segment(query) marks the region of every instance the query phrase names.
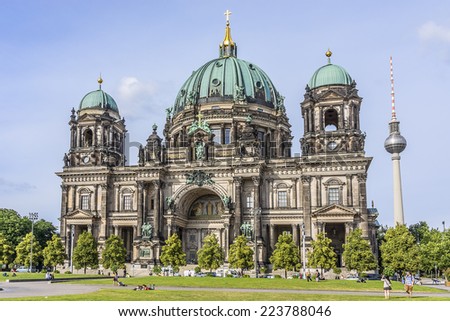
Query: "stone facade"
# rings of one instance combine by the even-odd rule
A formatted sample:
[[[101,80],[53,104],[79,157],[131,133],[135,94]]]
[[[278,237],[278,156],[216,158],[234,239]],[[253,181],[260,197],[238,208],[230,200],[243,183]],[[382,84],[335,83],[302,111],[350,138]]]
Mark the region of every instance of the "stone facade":
[[[186,98],[183,108],[168,109],[162,140],[159,136],[155,125],[145,145],[140,148],[138,165],[125,165],[123,146],[126,131],[124,121],[116,110],[100,105],[73,111],[70,120],[71,145],[62,171],[56,174],[62,179],[61,235],[69,255],[72,239],[75,243],[79,234],[88,229],[98,241],[100,251],[111,234],[122,236],[127,250],[127,260],[136,264],[153,264],[158,263],[164,241],[173,233],[179,233],[188,262],[195,263],[204,237],[211,233],[216,234],[227,256],[230,243],[249,226],[251,235],[248,243],[257,248],[257,260],[260,265],[267,264],[279,235],[285,231],[291,233],[296,244],[301,245],[303,232],[307,248],[319,232],[326,232],[339,258],[338,265],[342,265],[341,254],[346,235],[355,228],[360,228],[376,250],[376,209],[367,209],[366,178],[371,159],[365,156],[364,147],[365,134],[361,130],[359,121],[361,102],[354,82],[350,84],[332,84],[306,89],[300,112],[304,120],[304,131],[301,140],[302,156],[291,156],[292,137],[283,99],[273,102],[263,98],[264,92],[249,94],[248,88],[236,86],[236,96],[222,95],[218,92],[204,98],[199,91]]]

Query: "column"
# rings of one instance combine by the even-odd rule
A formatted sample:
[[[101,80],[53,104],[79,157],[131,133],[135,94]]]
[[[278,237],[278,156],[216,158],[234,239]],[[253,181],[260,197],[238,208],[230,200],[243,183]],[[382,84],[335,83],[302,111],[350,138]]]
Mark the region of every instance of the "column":
[[[343,205],[349,206],[353,206],[352,184],[352,176],[351,174],[347,174],[346,176],[347,184],[347,203]]]
[[[311,212],[311,192],[310,190],[311,176],[308,176],[304,175],[306,176],[301,176],[302,186],[302,195],[303,213],[305,226],[305,230],[306,238],[309,239],[312,237]]]
[[[106,184],[101,184],[101,223],[99,235],[99,240],[102,241],[106,240],[109,235],[108,236],[108,231],[107,229],[109,224],[110,224],[109,220],[110,220],[108,213],[108,208],[107,203],[108,205],[107,194],[107,189],[108,185]]]
[[[154,212],[153,223],[154,238],[155,240],[159,240],[160,232],[160,222],[161,208],[160,203],[161,195],[161,185],[159,180],[156,180],[151,183],[153,183],[155,198]]]
[[[256,239],[259,240],[261,239],[261,216],[260,195],[260,178],[259,176],[257,177],[252,177],[252,178],[254,185],[254,210],[257,211],[253,213],[255,216],[255,227]]]
[[[226,261],[228,261],[229,242],[228,229],[229,231],[229,225],[230,224],[226,223],[224,225],[223,234],[222,232],[223,236],[224,256]]]
[[[144,183],[140,181],[138,182],[137,183],[137,238],[141,238],[142,234],[142,230],[143,218],[143,191]]]
[[[297,209],[297,184],[298,178],[292,178],[292,195],[291,208]]]
[[[275,226],[274,224],[270,224],[270,233],[269,231],[270,237],[270,251],[273,252],[275,248],[276,241],[275,236]]]
[[[68,202],[67,195],[69,188],[67,185],[61,184],[61,188],[62,192],[61,197],[61,218],[65,217],[68,211]],[[60,224],[60,231],[64,232],[63,225],[63,219],[61,219]]]
[[[235,221],[234,234],[234,238],[235,238],[239,235],[240,231],[240,227],[242,223],[242,207],[241,203],[242,197],[242,178],[240,177],[234,177],[233,182],[234,180],[235,192]]]
[[[322,178],[321,176],[317,176],[316,179],[316,190],[317,206],[323,206],[322,201],[322,196],[321,189],[322,183]]]
[[[368,213],[367,209],[366,190],[366,180],[367,176],[365,173],[361,173],[357,175],[358,183],[359,205],[360,206],[361,220],[360,226],[362,231],[362,237],[367,238],[368,238]]]
[[[292,224],[292,232],[293,240],[295,244],[296,245],[298,246],[299,245],[298,238],[298,224]]]

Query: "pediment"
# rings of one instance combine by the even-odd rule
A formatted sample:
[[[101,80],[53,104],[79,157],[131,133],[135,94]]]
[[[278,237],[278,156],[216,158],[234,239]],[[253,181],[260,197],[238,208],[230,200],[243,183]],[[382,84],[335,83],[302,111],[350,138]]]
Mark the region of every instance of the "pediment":
[[[335,204],[333,204],[328,206],[320,208],[312,213],[312,216],[353,216],[357,215],[357,214],[356,210],[350,209],[341,205]]]
[[[97,215],[93,214],[93,213],[78,209],[74,210],[75,211],[70,212],[66,215],[66,219],[71,219],[86,220],[90,220],[97,217]]]
[[[341,99],[345,97],[345,92],[341,91],[339,91],[332,89],[330,89],[324,92],[319,95],[318,100],[331,99],[337,99],[337,98]]]

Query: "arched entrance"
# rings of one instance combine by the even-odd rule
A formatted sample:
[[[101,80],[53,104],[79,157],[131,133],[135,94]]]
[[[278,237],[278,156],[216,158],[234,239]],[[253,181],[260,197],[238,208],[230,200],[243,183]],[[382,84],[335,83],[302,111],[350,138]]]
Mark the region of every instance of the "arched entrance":
[[[202,248],[204,238],[210,234],[215,234],[217,237],[221,246],[225,252],[225,256],[227,256],[229,241],[229,225],[230,218],[229,211],[223,200],[223,197],[217,189],[210,186],[195,187],[191,186],[187,186],[184,190],[175,194],[175,199],[177,200],[176,213],[179,219],[177,224],[179,228],[183,248],[186,254],[186,259],[189,264],[197,264],[197,251]]]

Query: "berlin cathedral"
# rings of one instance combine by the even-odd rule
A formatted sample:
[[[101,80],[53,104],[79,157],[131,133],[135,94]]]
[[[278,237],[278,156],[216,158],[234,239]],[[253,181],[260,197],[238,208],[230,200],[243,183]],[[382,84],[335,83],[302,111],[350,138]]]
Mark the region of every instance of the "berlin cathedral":
[[[127,262],[142,268],[158,263],[165,240],[173,233],[179,234],[188,263],[196,265],[198,252],[206,235],[215,233],[223,249],[226,262],[232,241],[246,229],[252,232],[248,242],[255,250],[255,259],[259,266],[267,266],[279,235],[285,232],[291,233],[296,244],[311,249],[311,242],[323,231],[330,239],[337,255],[337,266],[345,266],[341,256],[347,234],[358,227],[376,252],[377,209],[367,207],[366,186],[367,172],[372,159],[364,154],[365,134],[360,127],[360,111],[362,99],[358,94],[356,83],[343,67],[331,63],[331,52],[327,51],[327,63],[316,70],[306,85],[303,101],[299,102],[304,126],[300,141],[302,155],[293,156],[291,151],[293,136],[282,96],[266,73],[256,65],[237,57],[237,45],[232,39],[228,14],[224,38],[219,47],[219,57],[207,62],[190,75],[180,89],[172,107],[166,110],[166,122],[162,132],[154,125],[145,144],[139,148],[137,165],[128,165],[125,156],[126,126],[115,100],[101,88],[102,79],[98,79],[99,89],[88,93],[83,97],[77,110],[72,109],[70,119],[70,146],[64,157],[64,168],[56,174],[62,179],[60,231],[68,256],[82,231],[89,231],[95,237],[101,252],[107,238],[114,234],[122,238],[127,251]]]

